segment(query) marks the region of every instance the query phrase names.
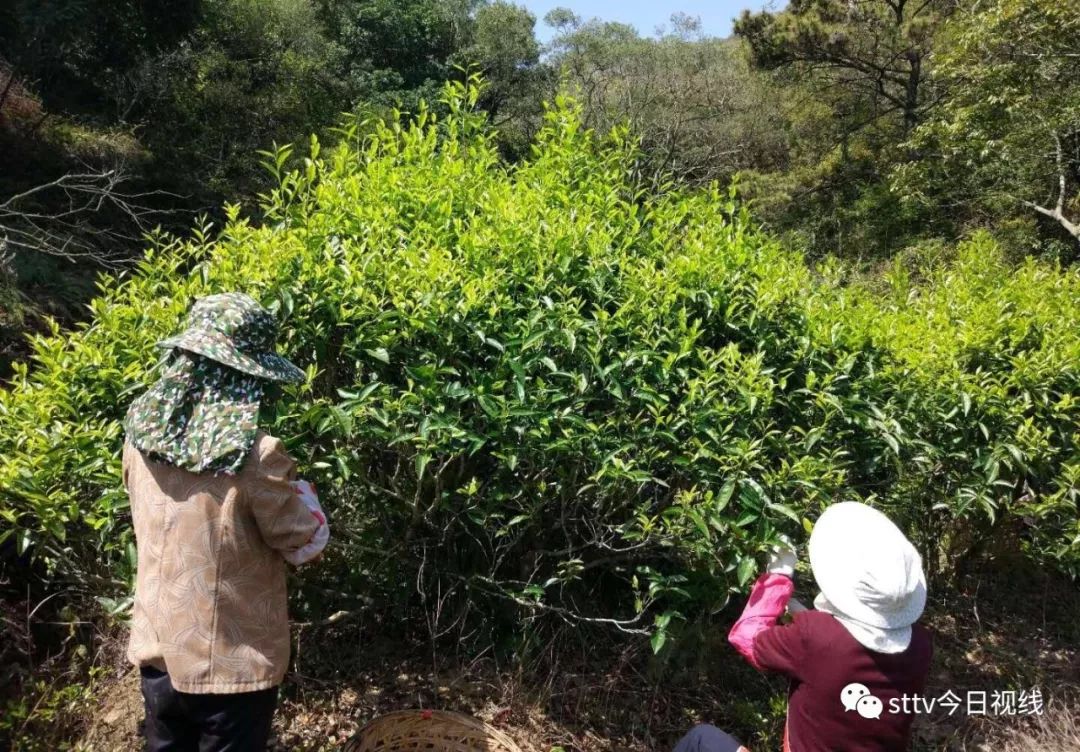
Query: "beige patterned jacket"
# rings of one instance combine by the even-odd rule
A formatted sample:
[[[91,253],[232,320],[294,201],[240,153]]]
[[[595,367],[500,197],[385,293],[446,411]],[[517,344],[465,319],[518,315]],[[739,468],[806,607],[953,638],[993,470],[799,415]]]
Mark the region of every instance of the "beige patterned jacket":
[[[135,448],[126,444],[123,459],[124,482],[130,498],[138,552],[136,589],[128,657],[136,666],[152,666],[169,673],[173,686],[181,692],[221,694],[260,690],[281,684],[291,654],[286,595],[286,564],[280,553],[305,545],[319,525],[289,484],[296,466],[279,440],[260,432],[243,470],[235,476],[200,474],[149,461]]]

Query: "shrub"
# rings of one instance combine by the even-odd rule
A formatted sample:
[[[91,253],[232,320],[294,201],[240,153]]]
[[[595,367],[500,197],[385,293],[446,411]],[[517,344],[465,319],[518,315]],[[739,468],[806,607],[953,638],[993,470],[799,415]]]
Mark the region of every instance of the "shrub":
[[[256,226],[233,208],[219,236],[204,228],[186,243],[161,239],[131,275],[102,282],[91,323],[71,334],[36,337],[33,364],[19,366],[13,388],[0,396],[0,508],[10,537],[60,577],[121,585],[129,573],[131,534],[119,480],[120,420],[130,399],[153,379],[154,343],[177,329],[195,296],[232,289],[247,291],[277,309],[284,323],[283,349],[310,375],[266,416],[323,491],[336,535],[327,569],[307,594],[317,608],[328,592],[368,596],[401,613],[423,606],[433,632],[482,622],[492,629],[542,614],[651,632],[657,649],[679,616],[719,608],[756,573],[755,558],[782,532],[798,534],[827,504],[844,497],[875,501],[897,515],[929,553],[960,554],[985,539],[1077,571],[1076,497],[1080,466],[1076,448],[1079,275],[1033,262],[1013,271],[996,258],[992,240],[980,236],[961,249],[960,260],[914,288],[898,270],[886,295],[843,283],[836,267],[811,272],[802,259],[756,229],[729,193],[711,191],[646,193],[633,182],[634,148],[621,130],[599,139],[584,129],[574,103],[561,99],[550,109],[530,159],[514,167],[501,164],[470,84],[448,86],[442,120],[421,109],[411,126],[349,123],[338,146],[286,172],[287,149],[267,155],[280,186],[265,198],[265,222]]]
[[[956,262],[945,266],[930,261],[925,283],[912,285],[909,272],[898,265],[889,278],[891,293],[871,299],[860,291],[845,291],[838,311],[853,309],[847,320],[860,323],[872,342],[890,353],[879,377],[889,385],[889,401],[880,408],[895,419],[897,446],[891,472],[878,479],[887,486],[878,494],[891,503],[941,556],[939,567],[976,552],[1006,553],[1021,550],[1074,575],[1080,570],[1080,526],[1077,522],[1077,501],[1080,496],[1080,448],[1076,442],[1080,418],[1078,367],[1080,363],[1080,271],[1029,259],[1015,269],[1004,262],[1002,250],[984,233],[959,246]]]

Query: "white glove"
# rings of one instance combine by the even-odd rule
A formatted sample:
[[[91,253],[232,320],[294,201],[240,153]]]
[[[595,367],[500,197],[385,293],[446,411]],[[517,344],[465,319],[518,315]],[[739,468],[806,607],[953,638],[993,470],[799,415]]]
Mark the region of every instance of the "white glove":
[[[794,598],[791,598],[788,602],[787,607],[787,611],[792,614],[797,613],[808,610],[801,602]]]
[[[784,543],[774,546],[770,551],[766,567],[767,573],[780,574],[789,577],[793,577],[797,559],[796,552],[788,540],[782,539]]]
[[[283,557],[291,564],[298,566],[309,562],[321,554],[329,539],[329,526],[324,513],[319,503],[317,494],[313,485],[307,481],[299,480],[290,483],[301,500],[320,524],[307,544],[293,551],[283,552]]]

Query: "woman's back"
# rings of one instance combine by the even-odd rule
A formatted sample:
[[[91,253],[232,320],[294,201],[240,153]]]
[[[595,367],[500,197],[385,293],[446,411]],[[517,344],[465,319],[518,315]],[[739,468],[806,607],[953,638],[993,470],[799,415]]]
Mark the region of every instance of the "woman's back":
[[[194,693],[229,693],[274,687],[282,680],[289,658],[285,565],[281,551],[297,548],[309,540],[317,525],[308,509],[298,501],[290,483],[295,467],[280,441],[260,432],[241,471],[235,475],[198,473],[151,460],[128,443],[124,451],[124,480],[130,496],[138,548],[137,580],[129,658],[139,665],[151,665],[168,672],[177,691]]]
[[[799,742],[799,750],[810,752],[903,752],[907,749],[913,715],[903,711],[902,697],[923,693],[932,655],[932,643],[928,631],[920,625],[913,626],[911,642],[904,651],[892,654],[875,652],[861,645],[832,614],[809,609],[795,614],[790,624],[769,628],[756,636],[754,654],[761,667],[785,674],[792,679],[788,715],[788,735]],[[859,701],[867,695],[881,702],[866,701],[858,708]]]

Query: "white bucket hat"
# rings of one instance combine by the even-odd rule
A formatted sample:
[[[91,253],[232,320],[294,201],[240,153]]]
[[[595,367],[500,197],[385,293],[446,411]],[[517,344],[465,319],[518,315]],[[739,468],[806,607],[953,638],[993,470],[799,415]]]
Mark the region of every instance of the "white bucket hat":
[[[925,607],[927,592],[921,557],[897,526],[878,510],[857,502],[843,502],[828,507],[815,524],[809,543],[809,557],[812,570],[821,593],[815,601],[815,607],[836,617],[861,645],[880,653],[898,653],[907,649],[911,639],[911,625],[917,621]]]

